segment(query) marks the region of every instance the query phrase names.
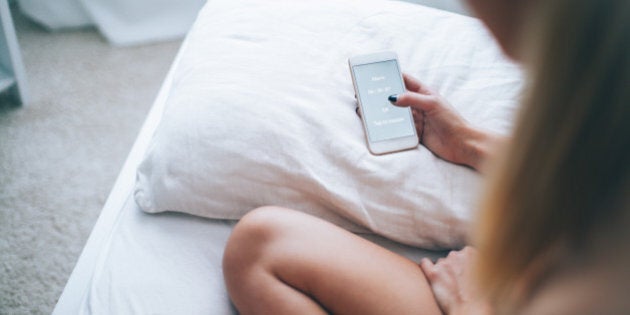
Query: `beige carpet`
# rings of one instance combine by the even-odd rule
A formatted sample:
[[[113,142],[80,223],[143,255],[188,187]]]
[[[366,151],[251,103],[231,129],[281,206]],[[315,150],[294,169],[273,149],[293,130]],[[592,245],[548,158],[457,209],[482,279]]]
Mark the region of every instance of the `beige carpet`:
[[[6,97],[0,96],[0,314],[47,314],[51,312],[76,262],[120,169],[181,42],[172,42],[132,48],[111,48],[93,28],[51,34],[28,21],[13,11],[28,79],[31,101],[26,107],[17,107]]]

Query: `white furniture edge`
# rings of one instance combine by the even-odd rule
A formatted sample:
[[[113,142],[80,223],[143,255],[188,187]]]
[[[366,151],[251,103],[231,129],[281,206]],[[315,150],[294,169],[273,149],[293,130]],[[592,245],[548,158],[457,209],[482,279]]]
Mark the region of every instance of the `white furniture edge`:
[[[136,177],[136,169],[142,160],[152,138],[152,135],[161,119],[163,111],[173,79],[174,72],[186,45],[187,40],[185,39],[162,85],[157,97],[123,166],[92,231],[73,270],[53,311],[52,315],[71,314],[79,314],[89,288],[100,251],[106,243],[126,201],[131,197]]]
[[[25,72],[14,27],[9,5],[8,4],[8,0],[0,0],[0,16],[2,32],[0,35],[4,37],[6,48],[8,50],[8,64],[3,64],[7,61],[0,60],[0,64],[5,70],[0,69],[0,93],[7,89],[11,88],[15,89],[16,96],[22,104],[26,104],[28,101],[28,96],[26,84]]]

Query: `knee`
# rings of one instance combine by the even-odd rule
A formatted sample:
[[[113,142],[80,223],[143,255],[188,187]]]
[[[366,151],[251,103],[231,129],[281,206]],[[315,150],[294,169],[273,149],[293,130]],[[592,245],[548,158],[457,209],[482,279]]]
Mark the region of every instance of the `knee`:
[[[278,244],[287,232],[286,216],[290,216],[291,210],[275,207],[262,207],[251,211],[242,218],[235,227],[227,243],[223,258],[223,271],[225,279],[228,284],[232,281],[242,281],[252,268],[259,267],[264,267],[263,262],[271,260],[267,258],[275,252],[270,249]]]

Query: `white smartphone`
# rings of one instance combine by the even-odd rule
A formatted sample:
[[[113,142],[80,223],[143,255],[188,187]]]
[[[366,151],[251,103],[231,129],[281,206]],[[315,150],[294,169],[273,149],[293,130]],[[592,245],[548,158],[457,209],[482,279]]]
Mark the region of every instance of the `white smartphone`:
[[[419,142],[411,110],[407,107],[400,107],[392,105],[387,98],[391,95],[404,93],[405,88],[396,53],[392,52],[379,52],[370,54],[356,56],[349,58],[349,66],[365,132],[368,149],[373,154],[377,155],[411,149],[417,147]]]

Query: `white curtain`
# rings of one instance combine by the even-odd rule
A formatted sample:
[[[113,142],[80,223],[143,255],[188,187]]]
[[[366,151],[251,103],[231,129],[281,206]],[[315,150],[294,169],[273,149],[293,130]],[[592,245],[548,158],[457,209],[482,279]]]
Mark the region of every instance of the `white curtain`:
[[[53,30],[91,25],[95,25],[110,43],[117,45],[133,45],[181,37],[186,33],[194,21],[198,12],[207,0],[53,0],[18,0],[19,7],[24,14],[49,29]]]

